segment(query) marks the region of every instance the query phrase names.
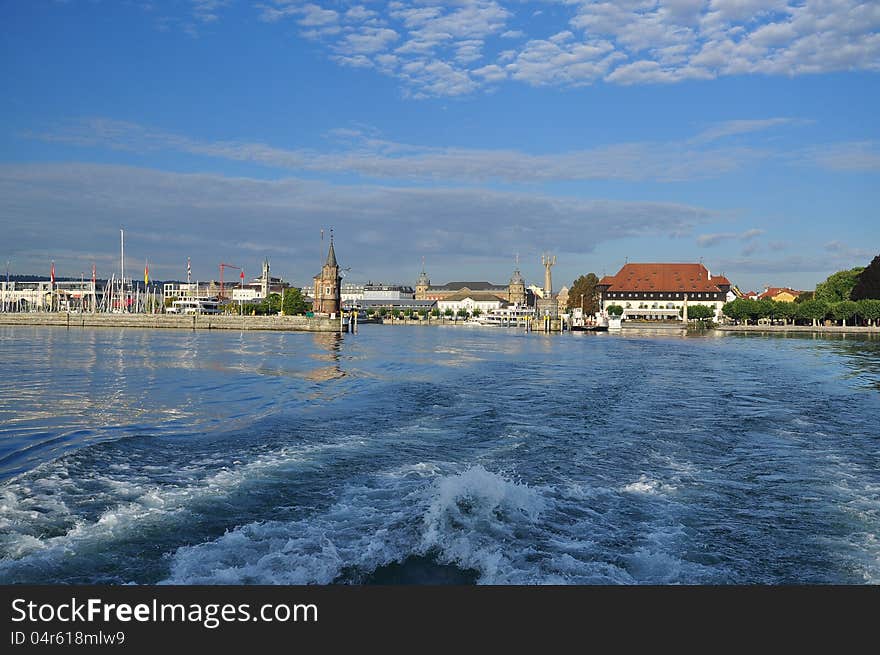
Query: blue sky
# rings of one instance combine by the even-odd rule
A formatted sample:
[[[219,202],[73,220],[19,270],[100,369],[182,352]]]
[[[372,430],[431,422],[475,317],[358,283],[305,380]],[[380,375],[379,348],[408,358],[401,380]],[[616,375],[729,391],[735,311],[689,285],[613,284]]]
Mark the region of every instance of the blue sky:
[[[306,285],[320,263],[321,229],[335,228],[338,255],[350,281],[380,280],[414,283],[423,256],[433,282],[466,279],[508,280],[517,252],[527,280],[541,283],[540,252],[556,253],[555,287],[589,271],[612,274],[628,261],[699,261],[748,290],[765,285],[809,288],[835,270],[866,264],[880,251],[880,129],[880,3],[851,0],[697,0],[590,2],[580,0],[420,2],[180,0],[163,1],[0,1],[0,126],[0,258],[18,273],[47,273],[54,258],[58,275],[78,276],[96,262],[100,276],[118,267],[118,229],[126,227],[127,268],[135,273],[148,258],[153,278],[183,278],[187,256],[198,279],[216,278],[218,262],[234,263],[255,276],[264,257],[287,279]]]

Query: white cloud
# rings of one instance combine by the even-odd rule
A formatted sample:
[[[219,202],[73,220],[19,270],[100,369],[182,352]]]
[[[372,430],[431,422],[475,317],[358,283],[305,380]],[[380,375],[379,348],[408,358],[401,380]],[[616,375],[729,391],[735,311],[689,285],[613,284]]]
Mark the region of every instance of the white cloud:
[[[715,215],[706,208],[672,203],[587,200],[470,188],[398,188],[379,186],[344,186],[293,178],[271,181],[203,174],[182,174],[118,166],[75,164],[41,165],[0,165],[0,220],[40,226],[40,231],[21,231],[8,251],[18,270],[42,270],[47,253],[69,252],[59,267],[80,269],[91,252],[116,253],[119,223],[135,226],[145,234],[176,235],[157,244],[144,237],[126,243],[133,257],[152,257],[160,248],[165,259],[182,262],[191,255],[197,275],[212,275],[217,261],[232,261],[245,266],[243,250],[261,250],[259,245],[243,249],[241,244],[265,244],[265,252],[252,252],[252,266],[264,255],[273,256],[273,268],[302,283],[314,273],[315,243],[307,238],[324,226],[335,225],[339,260],[375,277],[400,274],[400,258],[389,258],[387,253],[412,253],[415,247],[446,267],[446,274],[460,274],[468,261],[497,262],[500,253],[529,252],[548,248],[581,256],[609,240],[682,235]],[[156,269],[155,277],[171,277],[178,272]]]
[[[531,85],[579,86],[602,81],[617,84],[671,84],[686,80],[703,80],[732,75],[802,75],[840,71],[880,71],[880,3],[864,0],[544,0],[554,11],[533,11],[529,4],[512,0],[430,0],[378,2],[335,0],[296,2],[292,0],[264,0],[255,4],[260,19],[269,23],[292,18],[303,28],[300,36],[323,43],[329,56],[342,65],[370,68],[403,81],[408,96],[459,95],[498,81],[472,71],[515,63],[506,77]],[[228,0],[190,0],[189,15],[204,23],[217,20]],[[418,63],[423,74],[417,77],[406,74],[404,65]],[[470,82],[449,84],[449,68]],[[399,61],[378,63],[377,57],[397,56]],[[195,34],[192,19],[178,23]],[[372,59],[370,67],[357,54]],[[599,49],[603,57],[588,54]]]
[[[851,142],[806,148],[798,157],[792,159],[797,163],[802,163],[806,160],[827,170],[841,172],[873,172],[880,171],[880,144],[874,141],[855,141]]]
[[[286,150],[259,143],[232,141],[203,142],[165,131],[109,119],[93,119],[64,126],[44,133],[27,135],[41,140],[138,152],[169,150],[200,156],[255,163],[278,169],[353,173],[372,178],[416,180],[422,179],[476,182],[498,181],[536,183],[551,181],[591,180],[655,180],[668,182],[717,176],[738,170],[747,164],[753,164],[772,155],[766,151],[742,147],[715,148],[699,144],[664,142],[619,143],[590,149],[543,155],[511,150],[494,150],[459,148],[434,148],[382,140],[373,135],[365,138],[356,133],[345,133],[346,137],[356,139],[345,151],[319,152],[302,149]],[[473,78],[442,62],[423,63],[417,60],[401,67],[401,71],[427,89],[449,95],[468,92],[476,83]],[[503,80],[504,69],[490,66],[473,75],[480,79]],[[348,64],[370,66],[371,59],[355,56]],[[442,89],[431,87],[442,84],[448,87]]]
[[[812,121],[802,119],[783,117],[775,117],[777,118],[738,120],[733,120],[715,124],[705,129],[692,140],[696,142],[707,142],[726,137],[766,130],[775,127],[785,125],[803,125],[808,124]]]
[[[730,232],[698,235],[696,239],[698,245],[702,247],[710,247],[725,242],[737,240],[750,244],[747,250],[751,249],[752,253],[756,248],[755,239],[765,233],[765,230],[754,228],[741,233]]]

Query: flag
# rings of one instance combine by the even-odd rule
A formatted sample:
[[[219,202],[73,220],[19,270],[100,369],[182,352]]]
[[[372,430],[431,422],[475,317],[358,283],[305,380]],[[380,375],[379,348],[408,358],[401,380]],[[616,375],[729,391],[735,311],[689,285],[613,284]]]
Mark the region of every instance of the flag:
[[[51,284],[55,284],[55,264],[53,260],[52,263],[50,272],[50,276]]]
[[[149,272],[148,265],[145,261],[144,280],[144,282],[145,286],[149,284]]]

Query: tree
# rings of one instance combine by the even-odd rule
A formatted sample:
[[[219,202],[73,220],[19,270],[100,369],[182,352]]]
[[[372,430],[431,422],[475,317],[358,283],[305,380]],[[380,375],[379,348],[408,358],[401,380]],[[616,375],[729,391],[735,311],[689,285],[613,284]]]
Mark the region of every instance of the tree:
[[[428,315],[428,311],[426,308],[422,308],[418,310],[418,315],[419,315],[421,319],[425,319]]]
[[[440,317],[441,313],[440,309],[436,307],[434,307],[431,311],[431,315],[436,318]]]
[[[613,316],[622,316],[624,309],[621,305],[611,305],[606,308],[608,313]]]
[[[805,301],[814,299],[814,292],[810,291],[802,291],[799,295],[794,302],[799,304],[805,302]]]
[[[823,282],[817,285],[814,298],[829,304],[850,300],[851,293],[856,285],[857,279],[865,269],[860,267],[847,270],[839,271],[831,275]]]
[[[572,284],[569,290],[569,306],[573,308],[577,308],[581,307],[581,296],[583,293],[583,305],[585,315],[593,315],[599,310],[598,293],[597,285],[600,279],[593,273],[578,277]]]
[[[479,317],[482,314],[482,310],[478,307],[473,309],[472,316],[475,318]]]
[[[459,317],[461,317],[465,318],[468,316],[468,312],[466,309],[462,308],[458,310],[457,315]]]
[[[391,317],[395,319],[400,317],[400,310],[399,310],[395,308],[391,310]]]
[[[877,255],[871,262],[859,275],[850,296],[851,300],[880,299],[880,255]]]
[[[453,317],[454,315],[454,311],[450,308],[446,308],[445,312],[444,310],[444,315],[447,317]]]
[[[775,310],[774,317],[783,319],[784,324],[787,324],[789,320],[793,320],[797,315],[797,310],[798,306],[793,302],[775,302]]]
[[[285,289],[283,299],[283,313],[286,315],[298,315],[305,314],[308,310],[308,306],[300,290],[294,287]]]
[[[863,299],[858,301],[858,314],[871,325],[875,325],[878,319],[880,319],[880,299]]]
[[[714,310],[709,306],[697,304],[697,305],[688,305],[688,316],[689,320],[703,320],[711,318],[714,316]]]
[[[750,301],[740,298],[734,300],[727,303],[721,308],[724,315],[733,320],[739,322],[747,320],[749,314],[748,310]]]
[[[815,325],[826,316],[828,309],[828,305],[820,300],[813,299],[800,303],[797,312],[798,318],[809,320]]]
[[[846,321],[850,319],[856,315],[859,309],[858,302],[847,300],[834,304],[831,308],[831,313],[834,318],[842,321],[842,325],[846,328]]]

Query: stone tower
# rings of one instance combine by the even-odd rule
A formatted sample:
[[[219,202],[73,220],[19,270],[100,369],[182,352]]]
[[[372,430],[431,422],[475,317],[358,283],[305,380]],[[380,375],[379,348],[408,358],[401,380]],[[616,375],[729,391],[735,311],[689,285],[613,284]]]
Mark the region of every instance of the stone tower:
[[[415,300],[426,300],[428,289],[430,286],[430,280],[424,269],[424,259],[423,257],[422,265],[422,269],[418,277],[415,289]]]
[[[525,283],[518,267],[518,265],[509,281],[508,292],[508,302],[512,304],[525,305],[526,303],[526,292]]]
[[[322,268],[320,274],[314,277],[314,302],[313,309],[314,313],[335,314],[340,311],[341,301],[341,282],[340,269],[335,255],[333,235],[331,230],[329,251],[325,263]]]
[[[270,267],[269,260],[265,259],[262,265],[261,284],[261,295],[263,299],[268,298],[270,291]]]

